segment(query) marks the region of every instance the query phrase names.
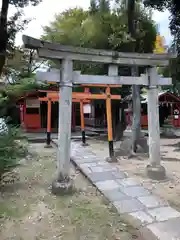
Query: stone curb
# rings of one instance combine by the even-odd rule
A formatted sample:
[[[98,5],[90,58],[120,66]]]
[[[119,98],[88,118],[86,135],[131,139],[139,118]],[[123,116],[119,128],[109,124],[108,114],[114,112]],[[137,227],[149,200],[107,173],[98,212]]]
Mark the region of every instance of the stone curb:
[[[97,156],[87,148],[82,147],[78,142],[72,142],[71,147],[71,160],[78,168],[90,181],[108,200],[124,218],[127,221],[134,227],[138,229],[144,240],[180,240],[180,213],[169,206],[167,202],[159,197],[154,195],[142,186],[133,178],[128,177],[128,175],[104,160],[103,160]],[[57,145],[54,141],[53,146],[57,147]]]

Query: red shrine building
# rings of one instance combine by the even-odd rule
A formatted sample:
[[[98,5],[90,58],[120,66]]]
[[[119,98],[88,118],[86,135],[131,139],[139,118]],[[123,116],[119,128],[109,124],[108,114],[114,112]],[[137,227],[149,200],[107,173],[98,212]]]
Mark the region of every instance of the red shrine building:
[[[163,91],[165,92],[159,92],[159,117],[160,127],[169,127],[180,128],[180,97],[179,97],[174,94],[167,91]],[[148,122],[147,103],[148,103],[147,94],[143,94],[145,95],[142,95],[141,104],[141,127],[145,129],[148,128]],[[132,109],[131,105],[132,100],[128,100],[128,107],[126,110],[126,120],[129,126],[131,126],[132,122]]]
[[[28,93],[25,97],[23,97],[18,101],[20,112],[20,119],[21,127],[27,132],[46,132],[47,130],[47,102],[41,102],[39,99],[40,93],[38,92]],[[58,130],[58,123],[59,103],[57,102],[52,102],[51,113],[51,122],[52,132],[57,132]],[[76,129],[75,128],[76,125],[80,125],[80,108],[79,104],[75,103],[72,103],[72,129]]]
[[[20,123],[22,128],[27,132],[47,132],[47,118],[48,106],[47,101],[41,101],[40,99],[47,93],[52,91],[46,91],[36,91],[28,94],[20,99],[19,99],[18,103],[20,112]],[[100,127],[102,128],[107,126],[105,117],[106,113],[105,109],[99,108],[97,103],[95,107],[94,101],[87,100],[83,100],[84,112],[84,116],[85,126],[96,127]],[[71,126],[72,130],[75,130],[76,126],[80,126],[81,124],[80,104],[78,100],[72,99],[72,117]],[[58,132],[58,123],[59,105],[59,101],[52,101],[51,108],[51,132]],[[53,89],[53,92],[57,94],[57,89]],[[86,94],[86,88],[84,92]]]
[[[20,99],[19,99],[18,103],[20,111],[20,119],[21,125],[25,131],[30,132],[47,132],[47,102],[43,102],[39,100],[41,92],[36,91],[28,94]],[[159,117],[160,127],[165,128],[180,128],[180,98],[174,94],[165,91],[159,93]],[[106,127],[106,122],[105,111],[99,106],[95,105],[93,101],[87,101],[84,106],[86,110],[84,112],[85,126],[100,127]],[[77,102],[72,102],[72,131],[77,126],[81,126],[80,108],[80,104]],[[141,124],[142,128],[147,129],[148,127],[147,104],[147,94],[143,94],[141,101]],[[57,132],[58,128],[58,122],[59,102],[52,102],[51,118],[51,122],[52,132]],[[131,108],[132,102],[129,98],[125,99],[128,107],[125,109],[126,115],[126,121],[128,126],[131,127],[132,121],[132,112]]]

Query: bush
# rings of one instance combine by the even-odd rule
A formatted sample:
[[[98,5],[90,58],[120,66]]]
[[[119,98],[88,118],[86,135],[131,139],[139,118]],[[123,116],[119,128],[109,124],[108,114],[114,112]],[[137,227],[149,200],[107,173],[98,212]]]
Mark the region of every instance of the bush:
[[[19,164],[20,159],[26,156],[28,152],[26,146],[22,144],[22,142],[18,140],[20,133],[18,128],[14,127],[8,127],[8,132],[0,135],[0,182],[1,182],[5,173],[9,172]]]

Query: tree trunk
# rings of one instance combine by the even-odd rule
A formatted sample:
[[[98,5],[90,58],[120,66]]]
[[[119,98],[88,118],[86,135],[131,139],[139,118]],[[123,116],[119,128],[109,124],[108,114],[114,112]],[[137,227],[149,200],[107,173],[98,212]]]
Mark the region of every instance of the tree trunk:
[[[140,86],[134,85],[132,87],[132,91],[133,109],[133,114],[132,133],[132,151],[135,152],[136,152],[137,146],[137,141],[139,140],[141,133],[141,125],[140,121],[141,117],[141,110],[140,91]],[[135,8],[136,0],[128,0],[128,31],[132,38],[135,38],[136,33],[135,24]],[[133,66],[132,71],[132,76],[139,76],[138,69],[138,67],[137,66]],[[135,40],[133,44],[132,42],[132,52],[135,52]]]
[[[7,32],[7,19],[9,4],[9,0],[3,0],[2,3],[0,18],[0,76],[2,73],[6,58],[6,53],[8,37]]]

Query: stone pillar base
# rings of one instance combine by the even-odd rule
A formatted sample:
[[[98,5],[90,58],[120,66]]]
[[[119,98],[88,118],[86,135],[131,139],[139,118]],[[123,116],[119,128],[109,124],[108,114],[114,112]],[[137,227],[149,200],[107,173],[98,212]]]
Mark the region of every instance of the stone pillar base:
[[[85,146],[89,146],[89,144],[87,143],[82,143],[82,146],[87,147]]]
[[[43,147],[46,148],[52,148],[52,145],[47,145],[47,144]]]
[[[160,165],[155,166],[149,165],[147,165],[146,169],[147,175],[148,177],[154,180],[164,180],[166,177],[166,171],[164,167]]]
[[[68,179],[60,180],[54,180],[52,183],[52,194],[60,196],[65,195],[72,194],[74,191],[75,190],[74,183],[73,179],[69,178]]]
[[[116,156],[112,156],[114,157],[107,157],[106,160],[107,162],[112,163],[116,163],[117,161],[117,160]]]

